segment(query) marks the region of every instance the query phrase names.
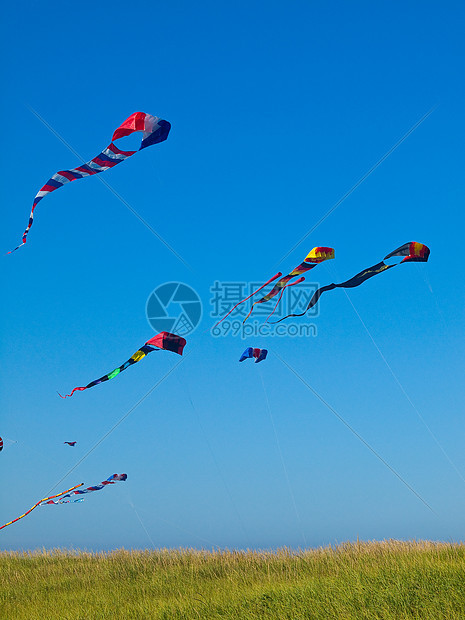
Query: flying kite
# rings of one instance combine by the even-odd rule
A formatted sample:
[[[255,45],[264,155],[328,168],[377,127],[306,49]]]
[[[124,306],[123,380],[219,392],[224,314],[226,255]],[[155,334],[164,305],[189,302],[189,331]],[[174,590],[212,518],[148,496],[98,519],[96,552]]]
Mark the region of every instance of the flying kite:
[[[101,383],[112,379],[132,365],[144,358],[149,353],[158,349],[169,350],[182,356],[186,341],[184,338],[168,332],[161,332],[148,341],[123,364],[111,372],[98,379],[91,382],[86,387],[75,387],[70,394],[63,396],[59,394],[62,398],[71,397],[75,391],[83,391]]]
[[[66,493],[73,491],[85,483],[81,483],[74,486],[67,490],[52,496],[47,497],[42,499],[31,507],[30,509],[20,516],[13,520],[1,526],[0,525],[0,530],[25,517],[31,512],[38,506],[43,503],[53,499],[61,496]]]
[[[236,304],[224,317],[213,326],[213,329],[235,310],[236,307],[248,300],[269,284],[279,278],[280,278],[271,291],[259,300],[253,303],[251,308],[243,323],[247,320],[252,312],[255,305],[261,303],[268,301],[280,293],[278,300],[272,312],[267,319],[274,313],[281,299],[286,288],[301,283],[306,278],[302,277],[291,283],[288,282],[295,277],[300,276],[309,270],[314,268],[318,264],[326,260],[335,258],[335,249],[326,247],[315,247],[309,252],[304,261],[286,276],[282,277],[281,271],[276,274],[250,295]]]
[[[72,181],[97,174],[113,167],[136,153],[138,151],[122,151],[113,142],[118,139],[136,132],[142,132],[142,139],[139,151],[151,145],[163,142],[167,139],[171,126],[170,122],[142,112],[136,112],[129,117],[114,131],[110,145],[98,155],[88,162],[73,169],[60,171],[54,174],[40,190],[34,199],[28,224],[22,239],[22,243],[7,254],[13,252],[26,243],[28,233],[33,223],[34,210],[43,197],[61,187],[65,184]]]
[[[127,481],[127,474],[113,474],[106,480],[100,483],[99,485],[91,486],[81,490],[70,490],[73,492],[68,492],[68,494],[61,496],[58,501],[53,501],[53,498],[48,498],[50,501],[45,502],[45,504],[53,504],[70,503],[75,502],[80,500],[76,500],[62,501],[66,500],[72,496],[77,495],[85,494],[90,492],[102,490],[106,486],[121,481]]]
[[[57,501],[51,500],[41,504],[41,506],[44,506],[52,504],[56,505],[60,504],[75,503],[80,503],[85,501],[83,497],[79,499],[73,500],[67,500],[63,501],[59,500]]]
[[[362,271],[346,281],[338,284],[334,283],[321,287],[316,290],[305,311],[299,314],[290,314],[273,323],[277,323],[287,318],[304,316],[308,310],[315,306],[321,296],[324,292],[338,288],[353,288],[358,286],[370,278],[396,266],[403,263],[410,262],[427,262],[430,254],[430,250],[425,244],[414,242],[410,242],[401,246],[389,254],[380,262]],[[400,262],[393,264],[387,264],[383,261],[394,257],[404,257]]]
[[[265,349],[255,348],[249,347],[245,349],[238,362],[242,362],[247,359],[251,358],[255,358],[255,363],[261,362],[266,359],[268,351]]]
[[[4,449],[8,448],[12,444],[18,443],[16,442],[18,441],[6,438],[2,439],[4,438],[0,437],[0,452]]]
[[[64,444],[66,444],[72,447],[74,447],[75,446],[77,442],[75,441],[71,442],[65,441]]]

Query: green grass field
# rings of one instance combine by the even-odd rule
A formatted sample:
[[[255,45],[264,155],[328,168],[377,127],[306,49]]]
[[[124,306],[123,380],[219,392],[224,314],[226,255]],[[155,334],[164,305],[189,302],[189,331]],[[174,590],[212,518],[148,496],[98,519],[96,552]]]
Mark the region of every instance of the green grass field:
[[[417,618],[430,620],[465,618],[465,545],[388,541],[379,543],[347,544],[297,553],[284,550],[276,552],[206,552],[188,550],[132,551],[123,550],[102,554],[62,551],[21,553],[0,552],[0,618],[5,619],[133,619],[228,618],[327,619],[331,618],[356,619],[370,618],[389,619]]]

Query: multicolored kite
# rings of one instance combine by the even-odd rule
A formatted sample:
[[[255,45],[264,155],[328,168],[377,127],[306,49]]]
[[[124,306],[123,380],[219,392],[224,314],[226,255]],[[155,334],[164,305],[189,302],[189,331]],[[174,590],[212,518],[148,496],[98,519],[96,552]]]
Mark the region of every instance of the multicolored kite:
[[[41,506],[44,506],[52,504],[56,505],[60,504],[75,503],[80,503],[85,501],[84,498],[80,498],[80,499],[73,500],[69,500],[61,501],[62,500],[54,501],[48,501],[44,503],[41,504]]]
[[[275,311],[283,295],[285,288],[301,283],[305,278],[301,277],[297,280],[289,284],[290,280],[297,276],[299,276],[313,268],[318,264],[326,260],[335,258],[335,249],[326,247],[315,247],[309,253],[303,262],[287,275],[283,277],[281,271],[276,274],[250,295],[236,304],[225,316],[212,327],[213,330],[218,325],[241,304],[248,300],[269,284],[278,278],[281,278],[274,286],[270,292],[259,300],[253,303],[249,313],[242,323],[247,320],[252,312],[255,305],[261,303],[268,301],[280,293],[278,300],[272,312],[267,318],[267,321]]]
[[[3,449],[3,440],[0,436],[0,453]]]
[[[268,351],[265,349],[256,348],[248,347],[243,353],[240,358],[238,362],[242,362],[246,359],[255,358],[255,363],[261,362],[266,359]]]
[[[98,155],[88,162],[70,170],[62,170],[52,176],[37,194],[34,200],[27,228],[23,234],[22,243],[9,253],[13,252],[26,243],[28,233],[33,223],[34,210],[43,197],[66,184],[75,180],[94,175],[109,169],[136,153],[138,151],[122,151],[113,142],[118,139],[136,132],[142,132],[142,140],[139,151],[149,146],[162,142],[167,139],[171,126],[169,122],[142,112],[136,112],[124,121],[114,132],[110,145]]]
[[[15,519],[1,526],[0,525],[0,530],[25,517],[31,512],[38,506],[44,502],[47,502],[47,500],[52,500],[63,495],[63,494],[68,493],[79,487],[83,486],[84,483],[80,483],[79,485],[76,485],[65,491],[52,496],[47,497],[42,499],[31,507],[28,511],[23,514]]]
[[[426,245],[415,242],[409,242],[390,253],[380,262],[375,265],[364,270],[345,282],[337,284],[333,283],[317,289],[304,312],[299,314],[290,314],[273,323],[277,323],[287,318],[304,316],[308,310],[315,306],[321,296],[324,292],[338,288],[353,288],[358,286],[372,277],[405,262],[427,262],[430,254],[430,250]],[[394,257],[404,257],[400,262],[390,265],[383,261]]]
[[[90,492],[102,490],[106,486],[121,481],[127,481],[127,474],[113,474],[106,480],[102,482],[98,485],[88,487],[85,489],[79,490],[75,490],[63,496],[58,500],[54,502],[52,498],[48,498],[52,501],[46,501],[44,505],[48,504],[52,504],[71,503],[72,500],[66,501],[62,501],[74,495],[78,495],[85,494]],[[79,501],[78,499],[73,501]]]
[[[74,447],[75,446],[77,442],[75,441],[71,442],[65,441],[64,444],[66,444],[72,447]]]
[[[114,378],[129,367],[142,359],[149,353],[158,349],[169,350],[182,356],[186,341],[184,338],[168,332],[161,332],[148,341],[123,364],[111,372],[98,379],[91,382],[86,387],[75,387],[70,394],[63,396],[59,394],[60,397],[64,398],[72,396],[75,391],[83,391],[104,382]]]

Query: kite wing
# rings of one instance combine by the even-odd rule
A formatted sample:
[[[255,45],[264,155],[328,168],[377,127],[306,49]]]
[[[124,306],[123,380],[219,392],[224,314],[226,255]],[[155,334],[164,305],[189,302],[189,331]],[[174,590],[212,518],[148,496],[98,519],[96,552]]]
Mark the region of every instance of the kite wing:
[[[267,349],[263,349],[248,347],[244,351],[239,360],[240,363],[246,359],[255,358],[255,364],[266,359],[268,353]]]
[[[291,314],[273,323],[277,323],[287,318],[304,316],[308,311],[317,304],[319,299],[324,292],[338,288],[353,288],[359,286],[367,280],[385,271],[405,262],[427,262],[430,254],[430,250],[426,245],[416,242],[409,242],[390,253],[380,262],[360,272],[348,280],[339,284],[333,283],[319,288],[315,292],[303,313],[297,314]],[[399,263],[391,264],[386,264],[384,261],[395,257],[404,257]]]
[[[109,373],[91,382],[87,385],[82,387],[75,387],[70,394],[63,396],[59,394],[62,398],[71,397],[75,391],[83,391],[104,382],[114,378],[129,367],[142,359],[151,352],[157,349],[162,349],[174,352],[180,355],[182,355],[186,341],[184,338],[168,332],[161,332],[148,341],[123,364]]]
[[[23,235],[22,243],[9,253],[13,252],[26,243],[28,233],[33,223],[34,213],[37,204],[47,195],[66,184],[72,181],[97,174],[112,168],[137,152],[120,150],[113,142],[118,139],[136,132],[142,132],[142,139],[139,151],[149,146],[162,142],[167,139],[171,127],[170,122],[142,112],[136,112],[123,122],[114,132],[110,145],[90,161],[73,169],[60,171],[54,174],[40,190],[34,199],[27,227]]]

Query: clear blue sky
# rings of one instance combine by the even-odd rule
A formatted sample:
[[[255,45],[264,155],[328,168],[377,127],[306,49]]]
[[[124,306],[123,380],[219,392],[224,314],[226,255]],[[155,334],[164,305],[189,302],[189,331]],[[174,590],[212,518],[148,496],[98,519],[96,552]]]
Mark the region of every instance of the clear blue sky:
[[[81,504],[41,508],[1,533],[1,549],[65,546],[92,549],[157,546],[271,547],[327,544],[349,539],[396,538],[464,539],[465,484],[437,447],[377,351],[342,290],[322,298],[317,338],[213,339],[208,332],[209,289],[215,280],[266,280],[278,270],[292,270],[315,244],[336,247],[336,261],[311,273],[322,284],[349,277],[403,243],[416,239],[432,248],[429,264],[400,266],[348,293],[402,387],[465,478],[463,350],[464,315],[463,242],[465,184],[464,49],[465,10],[462,3],[404,2],[233,2],[121,3],[117,2],[77,6],[34,2],[5,6],[2,28],[3,64],[1,195],[3,221],[0,246],[5,252],[19,243],[36,192],[54,172],[81,163],[31,112],[32,107],[87,160],[108,144],[113,131],[132,111],[143,110],[173,123],[168,142],[145,150],[104,175],[106,179],[192,266],[188,270],[94,177],[67,186],[41,201],[27,246],[2,260],[3,279],[0,436],[18,441],[0,456],[1,523],[20,515],[50,489],[179,359],[171,353],[154,354],[112,381],[63,401],[56,394],[84,384],[121,364],[153,334],[144,314],[149,293],[162,282],[183,281],[198,290],[204,304],[203,324],[188,339],[186,359],[60,486],[97,483],[115,472],[128,474],[128,481],[94,494]],[[278,262],[310,227],[431,107],[438,106],[422,125],[283,263]],[[332,415],[272,352],[279,354],[380,453],[436,511],[434,515]],[[271,356],[259,366],[237,361],[245,346],[268,346]],[[296,514],[267,407],[261,373],[299,518]],[[79,441],[75,449],[62,445],[65,440]]]

